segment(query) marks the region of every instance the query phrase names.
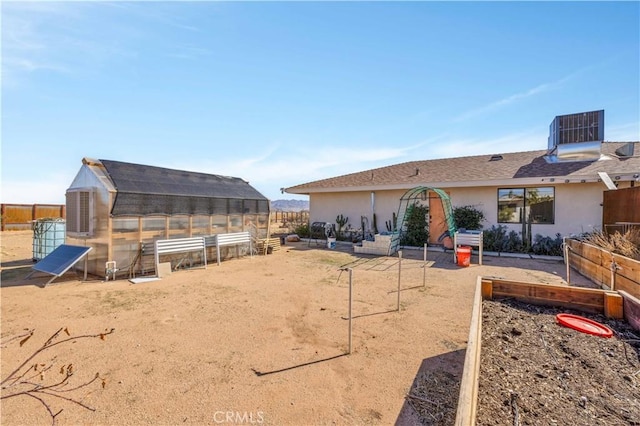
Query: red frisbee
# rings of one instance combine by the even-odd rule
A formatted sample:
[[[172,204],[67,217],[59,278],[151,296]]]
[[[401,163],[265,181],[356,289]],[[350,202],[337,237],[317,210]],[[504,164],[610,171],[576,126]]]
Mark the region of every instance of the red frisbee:
[[[565,326],[576,330],[585,333],[607,338],[613,337],[613,331],[608,327],[602,324],[587,318],[576,315],[560,313],[555,316],[558,323]]]

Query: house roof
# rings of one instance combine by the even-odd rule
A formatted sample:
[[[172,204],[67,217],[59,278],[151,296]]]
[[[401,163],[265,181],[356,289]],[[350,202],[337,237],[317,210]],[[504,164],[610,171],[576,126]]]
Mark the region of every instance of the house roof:
[[[92,166],[102,166],[117,191],[111,214],[115,216],[130,215],[181,214],[224,214],[265,213],[269,211],[268,199],[241,178],[177,170],[109,160],[99,160],[99,163],[86,163]]]
[[[625,142],[602,142],[601,159],[596,161],[562,162],[549,162],[544,158],[547,154],[546,150],[472,156],[427,160],[412,161],[315,181],[286,188],[287,193],[305,194],[317,192],[353,191],[375,189],[403,189],[418,186],[462,187],[498,185],[508,180],[512,185],[515,178],[522,184],[552,182],[556,179],[575,181],[598,181],[598,172],[605,172],[611,175],[623,175],[628,180],[632,179],[632,175],[640,173],[640,142],[633,142],[635,155],[627,158],[616,154],[616,150],[624,146]]]

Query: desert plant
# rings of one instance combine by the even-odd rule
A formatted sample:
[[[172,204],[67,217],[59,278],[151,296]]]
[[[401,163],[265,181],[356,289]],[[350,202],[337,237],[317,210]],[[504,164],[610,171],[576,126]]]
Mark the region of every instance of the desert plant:
[[[470,205],[467,206],[453,207],[453,215],[457,228],[462,229],[474,230],[478,230],[482,228],[482,223],[485,219],[485,216],[483,212],[475,207]]]
[[[55,366],[56,356],[52,357],[49,361],[41,362],[37,359],[41,354],[58,345],[73,343],[79,339],[96,338],[105,339],[107,335],[114,333],[115,329],[106,330],[102,333],[72,336],[67,328],[61,328],[47,339],[44,343],[28,356],[0,382],[1,388],[1,394],[0,399],[4,400],[12,398],[25,397],[32,398],[40,402],[51,418],[52,424],[56,424],[57,417],[64,409],[54,410],[52,401],[57,401],[75,404],[88,410],[95,411],[95,409],[74,396],[75,391],[86,388],[96,382],[100,382],[103,389],[106,385],[106,380],[96,373],[94,377],[79,384],[71,384],[72,378],[75,372],[75,366],[71,363],[63,363],[59,369]],[[23,334],[9,338],[2,342],[2,348],[10,343],[18,341],[21,348],[34,334],[34,330],[28,330]],[[63,338],[63,331],[67,337]]]
[[[507,235],[505,247],[505,252],[514,253],[521,253],[528,252],[528,249],[521,236],[521,234],[515,231],[511,230]]]
[[[562,247],[563,239],[560,233],[557,233],[554,239],[548,236],[543,236],[539,234],[535,235],[531,250],[535,254],[542,255],[559,256],[563,255]]]
[[[385,224],[388,232],[396,232],[397,230],[397,216],[395,212],[393,213],[392,214],[392,220],[388,221],[385,221]]]
[[[622,234],[616,231],[614,234],[606,234],[601,231],[596,231],[585,235],[580,239],[583,241],[597,246],[605,250],[622,255],[623,256],[635,259],[640,259],[640,249],[638,245],[640,242],[640,230],[636,229],[632,229]]]
[[[300,237],[302,238],[306,238],[310,237],[310,227],[308,222],[304,222],[306,223],[299,223],[293,226],[292,231]]]
[[[336,217],[336,223],[338,227],[336,231],[337,239],[342,240],[344,239],[343,229],[344,227],[348,222],[348,217],[345,217],[341,214]]]
[[[488,251],[502,252],[505,250],[507,237],[507,227],[502,225],[494,226],[489,229],[483,232],[483,248]]]
[[[520,234],[512,230],[507,232],[507,227],[503,225],[494,226],[483,232],[483,248],[488,251],[505,252],[515,253],[526,252],[525,247]]]

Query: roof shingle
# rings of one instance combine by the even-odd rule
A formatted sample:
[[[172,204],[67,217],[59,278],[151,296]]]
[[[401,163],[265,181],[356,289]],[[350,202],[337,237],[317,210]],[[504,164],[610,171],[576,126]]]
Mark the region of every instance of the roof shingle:
[[[407,162],[315,181],[294,186],[285,190],[291,193],[308,193],[326,190],[382,186],[403,186],[410,187],[428,182],[448,183],[452,186],[462,183],[497,181],[509,179],[544,178],[548,177],[577,178],[597,178],[597,173],[603,171],[611,174],[640,173],[640,142],[634,142],[636,156],[624,158],[617,155],[614,151],[625,144],[621,142],[607,142],[602,144],[602,155],[600,160],[596,161],[564,162],[552,163],[545,161],[546,150],[531,151],[499,154],[502,158],[491,161],[492,155],[482,155]]]

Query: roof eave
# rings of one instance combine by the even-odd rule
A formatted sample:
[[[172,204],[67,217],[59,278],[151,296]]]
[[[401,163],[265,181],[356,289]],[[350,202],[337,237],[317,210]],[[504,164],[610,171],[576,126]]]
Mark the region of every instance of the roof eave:
[[[302,188],[298,189],[294,188],[288,188],[284,191],[289,194],[308,195],[315,193],[358,192],[388,191],[397,190],[407,190],[419,186],[423,186],[437,188],[459,188],[486,187],[522,185],[539,185],[579,183],[594,183],[600,180],[597,175],[590,176],[554,176],[500,179],[475,181],[435,182],[420,182],[382,185],[371,185],[344,187],[332,187]],[[619,181],[628,181],[635,180],[631,174],[620,176]]]

